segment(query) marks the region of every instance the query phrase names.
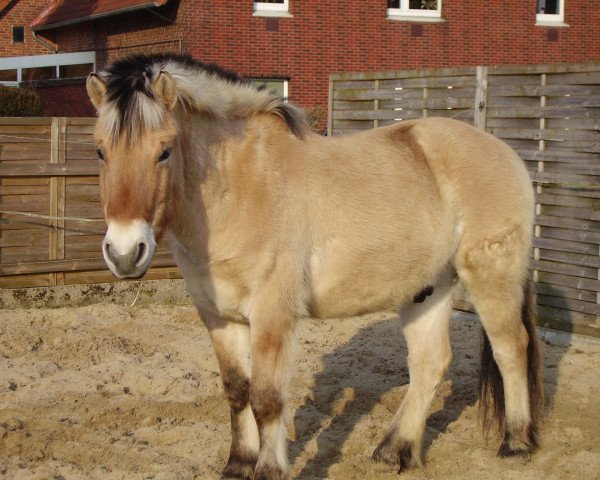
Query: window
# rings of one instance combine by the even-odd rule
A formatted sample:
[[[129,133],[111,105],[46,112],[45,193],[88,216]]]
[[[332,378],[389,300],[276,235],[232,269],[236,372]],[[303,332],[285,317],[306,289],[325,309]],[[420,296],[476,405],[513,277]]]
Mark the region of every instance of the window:
[[[559,24],[567,25],[564,22],[564,0],[537,0],[537,8],[536,23],[541,25],[548,24],[554,25]]]
[[[68,78],[87,77],[93,70],[95,66],[91,63],[84,64],[79,64],[63,65],[59,66],[59,78]]]
[[[17,75],[18,73],[17,69],[9,69],[5,70],[0,70],[0,82],[16,82],[18,79]]]
[[[22,69],[22,81],[27,81],[48,80],[56,78],[56,67],[52,66],[45,67],[36,67],[26,68]]]
[[[270,90],[276,94],[283,99],[287,101],[288,97],[288,79],[278,79],[256,78],[251,78],[250,81],[258,87],[261,87]]]
[[[22,26],[13,26],[12,29],[13,29],[12,33],[13,33],[12,37],[14,43],[23,43],[24,41],[24,27]]]
[[[388,0],[388,8],[387,12],[389,18],[399,18],[408,17],[406,18],[415,17],[428,18],[433,19],[441,17],[441,6],[442,0]]]
[[[289,16],[289,0],[265,0],[261,1],[254,1],[254,15],[259,16]]]

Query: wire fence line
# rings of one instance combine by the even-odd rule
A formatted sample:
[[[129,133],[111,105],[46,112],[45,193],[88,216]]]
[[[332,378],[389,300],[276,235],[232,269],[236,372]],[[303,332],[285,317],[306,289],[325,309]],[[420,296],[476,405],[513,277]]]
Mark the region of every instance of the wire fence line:
[[[33,143],[43,143],[45,142],[50,143],[54,142],[68,144],[88,145],[92,146],[96,146],[96,142],[88,142],[72,140],[53,140],[50,138],[38,138],[23,136],[0,134],[0,139],[26,140]]]

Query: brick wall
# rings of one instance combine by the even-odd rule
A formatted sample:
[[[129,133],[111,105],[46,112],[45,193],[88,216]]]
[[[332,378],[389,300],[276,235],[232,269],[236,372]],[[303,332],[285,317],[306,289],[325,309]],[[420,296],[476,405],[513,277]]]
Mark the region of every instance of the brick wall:
[[[51,51],[34,40],[31,30],[27,27],[43,10],[50,2],[50,0],[18,0],[10,3],[0,14],[0,57],[19,56],[42,54],[49,54]],[[12,26],[25,26],[24,43],[13,43]]]
[[[422,36],[410,36],[415,23],[393,21],[386,18],[386,0],[364,0],[356,3],[343,0],[289,0],[292,18],[269,19],[253,16],[253,0],[171,0],[155,13],[141,11],[47,31],[43,34],[57,43],[61,52],[98,50],[98,66],[133,51],[153,52],[182,50],[205,62],[214,62],[251,77],[289,77],[290,100],[306,107],[327,106],[328,76],[334,72],[388,70],[422,67],[600,61],[600,5],[591,6],[589,0],[567,0],[564,19],[569,28],[535,27],[536,0],[511,1],[443,0],[442,23],[422,23]],[[14,4],[0,21],[4,30],[8,17],[35,4],[46,4],[44,0],[20,0]],[[8,51],[11,41],[2,41],[3,55],[22,55],[24,51]],[[48,53],[40,46],[34,45],[30,35],[26,35],[26,46],[36,49],[32,53]],[[555,41],[549,41],[549,31],[559,34]]]
[[[535,26],[536,0],[483,2],[479,0],[443,0],[442,16],[447,22],[422,24],[422,37],[411,37],[411,23],[393,21],[386,18],[386,0],[367,0],[356,2],[341,0],[289,0],[291,17],[279,19],[278,31],[268,31],[266,18],[252,17],[252,0],[226,2],[205,0],[187,2],[185,48],[196,57],[206,61],[214,61],[248,76],[290,76],[290,99],[305,106],[327,105],[328,75],[333,72],[388,70],[425,67],[536,63],[575,62],[600,60],[600,5],[591,6],[589,0],[570,0],[566,2],[565,21],[570,27],[557,29],[558,41],[548,41],[549,28]]]
[[[88,21],[67,27],[44,30],[44,35],[58,44],[61,52],[92,51],[97,51],[97,66],[101,68],[115,59],[134,52],[155,53],[167,51],[179,52],[181,45],[183,21],[181,17],[182,13],[178,0],[171,0],[162,8],[152,11],[140,10],[135,12],[108,17],[94,21]]]
[[[95,110],[86,92],[84,79],[70,79],[58,82],[39,82],[29,87],[35,90],[41,101],[44,109],[44,115],[49,117],[62,116],[79,117],[92,117],[96,115]]]

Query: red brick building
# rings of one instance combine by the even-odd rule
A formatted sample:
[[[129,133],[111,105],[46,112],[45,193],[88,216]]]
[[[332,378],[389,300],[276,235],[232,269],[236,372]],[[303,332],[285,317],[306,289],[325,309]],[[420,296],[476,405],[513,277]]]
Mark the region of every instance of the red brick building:
[[[600,4],[586,0],[492,0],[484,3],[479,0],[365,0],[358,2],[335,0],[271,0],[263,2],[248,0],[54,0],[0,0],[0,50],[2,57],[61,53],[90,52],[94,55],[94,68],[101,68],[107,62],[133,51],[151,52],[164,51],[186,52],[205,62],[214,62],[249,77],[275,80],[290,100],[305,107],[327,106],[329,73],[346,71],[391,70],[426,67],[600,61]],[[25,25],[24,43],[20,44],[10,37],[12,26]],[[2,72],[4,58],[0,58],[0,80],[7,77]]]

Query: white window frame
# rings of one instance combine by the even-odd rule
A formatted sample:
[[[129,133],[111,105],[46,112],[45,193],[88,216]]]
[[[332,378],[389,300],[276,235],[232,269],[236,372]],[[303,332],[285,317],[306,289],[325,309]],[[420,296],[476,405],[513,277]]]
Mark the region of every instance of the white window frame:
[[[564,14],[565,0],[559,0],[559,13],[556,14],[536,13],[536,25],[547,26],[568,26],[564,21]]]
[[[65,53],[59,54],[22,56],[18,57],[10,57],[0,58],[0,70],[17,70],[17,81],[0,81],[0,85],[11,86],[18,86],[22,80],[22,69],[45,67],[55,67],[56,71],[56,79],[60,79],[59,71],[61,66],[83,64],[92,64],[94,72],[96,68],[96,55],[94,51],[87,52]]]
[[[437,10],[413,9],[409,9],[409,0],[400,0],[400,8],[387,8],[387,14],[389,19],[408,20],[415,20],[415,19],[427,21],[441,21],[442,4],[442,0],[437,0]]]
[[[273,82],[283,82],[283,100],[287,103],[289,96],[289,81],[287,78],[267,77],[250,77],[249,80],[254,83]]]
[[[254,3],[254,16],[291,16],[289,13],[289,0],[283,0],[283,3],[271,3],[256,1]]]

